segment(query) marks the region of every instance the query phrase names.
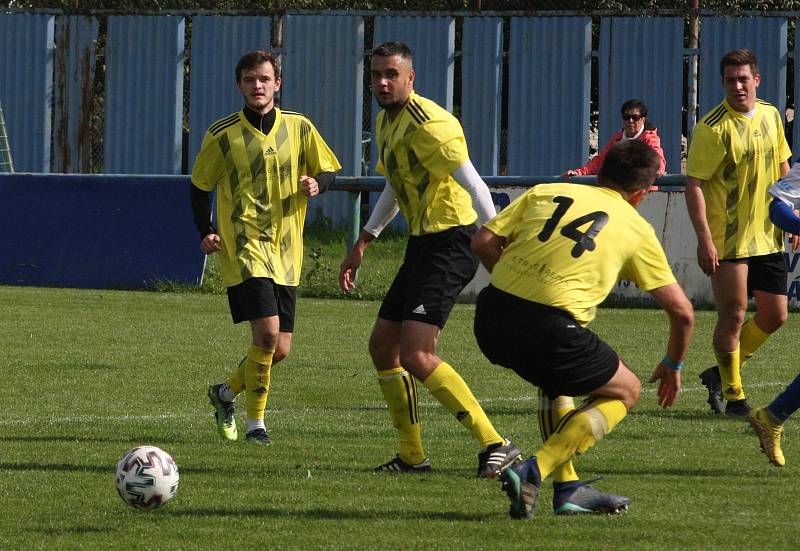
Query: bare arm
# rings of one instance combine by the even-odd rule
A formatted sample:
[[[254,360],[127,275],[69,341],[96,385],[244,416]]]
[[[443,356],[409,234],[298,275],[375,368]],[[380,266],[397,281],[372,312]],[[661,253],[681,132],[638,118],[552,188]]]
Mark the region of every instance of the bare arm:
[[[362,261],[365,250],[368,246],[375,238],[372,234],[362,229],[358,239],[340,266],[339,282],[340,288],[343,292],[348,292],[354,290],[356,286],[356,273]]]
[[[495,234],[483,226],[473,237],[471,243],[471,247],[473,252],[479,259],[486,269],[491,273],[494,267],[499,260],[506,242],[506,238]]]
[[[666,356],[672,364],[682,364],[690,345],[694,326],[694,313],[691,303],[678,283],[673,283],[650,291],[650,293],[656,301],[668,315],[670,324],[670,332],[667,347]],[[674,404],[678,397],[681,386],[681,374],[679,370],[671,369],[660,362],[650,377],[649,382],[660,381],[658,392],[659,404],[665,408]]]
[[[713,242],[711,233],[706,216],[706,205],[701,188],[706,182],[690,176],[687,176],[684,194],[690,219],[694,228],[697,238],[697,254],[698,264],[703,272],[708,275],[713,274],[719,264],[718,252]]]

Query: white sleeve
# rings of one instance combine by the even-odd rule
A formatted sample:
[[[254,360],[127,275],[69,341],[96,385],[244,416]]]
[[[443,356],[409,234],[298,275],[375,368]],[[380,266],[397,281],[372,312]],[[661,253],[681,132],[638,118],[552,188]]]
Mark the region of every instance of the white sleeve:
[[[470,161],[468,160],[452,173],[453,178],[469,193],[472,199],[473,207],[478,215],[478,223],[481,225],[496,216],[496,210],[488,188]]]
[[[772,196],[788,204],[794,208],[800,207],[800,162],[796,162],[791,168],[788,174],[771,185],[768,191]]]
[[[394,218],[397,214],[399,210],[395,193],[391,185],[387,182],[368,220],[363,229],[363,230],[377,238],[383,230]]]

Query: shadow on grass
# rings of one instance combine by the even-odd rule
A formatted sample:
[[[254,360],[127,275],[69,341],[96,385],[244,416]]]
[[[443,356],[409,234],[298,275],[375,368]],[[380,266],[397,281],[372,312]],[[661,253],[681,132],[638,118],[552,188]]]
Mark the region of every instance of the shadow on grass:
[[[246,516],[269,518],[277,518],[296,519],[300,517],[306,520],[385,520],[440,521],[446,522],[459,521],[484,521],[496,518],[499,513],[469,513],[457,512],[400,510],[390,511],[348,510],[317,508],[305,511],[289,510],[285,508],[255,508],[243,509],[221,507],[217,508],[202,508],[187,510],[166,509],[161,513],[166,516],[181,517],[232,517],[239,518]]]
[[[493,416],[515,416],[519,415],[524,416],[528,415],[535,420],[536,418],[536,405],[531,406],[532,402],[522,402],[517,405],[510,406],[489,404],[483,406],[484,411],[490,418]]]
[[[62,472],[89,472],[96,473],[113,474],[116,468],[115,464],[93,465],[85,465],[61,463],[35,463],[31,462],[15,463],[4,463],[0,462],[0,471],[39,471]],[[219,468],[201,467],[181,467],[179,470],[181,475],[192,474],[209,474],[207,475],[219,474]],[[240,474],[251,474],[253,470],[242,469]],[[231,473],[232,469],[226,469],[226,473]]]
[[[116,467],[116,459],[113,463],[100,465],[86,465],[62,463],[45,463],[23,462],[18,463],[0,462],[0,471],[7,471],[32,472],[36,471],[51,472],[85,472],[109,474],[113,475]],[[178,468],[181,475],[219,475],[220,471],[218,467],[188,467],[182,466]],[[234,469],[226,467],[225,472],[230,475],[252,475],[254,472],[252,468],[246,467],[239,469]]]
[[[32,529],[26,530],[29,532],[42,534],[48,536],[62,536],[76,534],[100,534],[109,533],[115,530],[111,528],[100,528],[92,526],[73,526],[75,527],[59,528],[44,528]]]
[[[717,468],[707,468],[709,469],[697,468],[683,469],[679,467],[666,468],[661,466],[650,468],[643,467],[639,469],[633,468],[616,468],[608,466],[602,469],[604,475],[629,475],[633,476],[676,477],[683,478],[690,477],[702,479],[725,478],[729,478],[736,476],[731,469]],[[751,478],[773,478],[773,472],[765,469],[763,471],[749,472],[747,476]]]
[[[192,444],[197,443],[197,439],[173,437],[165,438],[163,434],[158,436],[137,434],[129,436],[122,436],[114,438],[106,438],[66,435],[38,435],[0,436],[0,442],[29,442],[54,443],[58,442],[81,443],[125,444],[130,448],[140,445],[152,445],[162,447],[173,447],[177,444]]]
[[[376,404],[346,405],[331,405],[319,404],[299,406],[293,406],[289,405],[280,407],[280,410],[286,412],[312,410],[315,411],[341,411],[345,412],[358,411],[380,411],[385,412],[389,408],[384,404]],[[484,412],[491,417],[492,414],[497,415],[531,415],[535,418],[536,414],[536,410],[529,405],[523,403],[518,406],[488,405],[483,405]],[[439,409],[440,405],[432,403],[430,405],[426,404],[420,404],[421,408]]]
[[[655,410],[651,409],[647,410],[643,409],[639,410],[634,409],[629,415],[632,417],[647,417],[682,420],[705,421],[717,420],[737,422],[745,422],[747,420],[730,418],[704,410]]]
[[[33,463],[28,462],[24,463],[0,463],[0,471],[6,470],[9,471],[42,471],[65,472],[88,472],[113,474],[116,466],[102,465],[86,465],[46,463]]]
[[[57,362],[50,366],[42,365],[42,368],[46,367],[61,370],[79,370],[102,371],[107,371],[128,369],[128,366],[97,363],[85,363],[63,362]]]

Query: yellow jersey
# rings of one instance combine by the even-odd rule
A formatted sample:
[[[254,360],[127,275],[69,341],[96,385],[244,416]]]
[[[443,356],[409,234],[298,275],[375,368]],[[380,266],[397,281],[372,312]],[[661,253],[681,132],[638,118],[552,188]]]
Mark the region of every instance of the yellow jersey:
[[[494,287],[521,298],[567,311],[580,324],[585,326],[594,318],[597,305],[605,299],[620,278],[632,280],[646,292],[670,284],[676,281],[652,226],[616,191],[608,188],[570,183],[538,184],[518,198],[483,226],[493,233],[506,238],[502,255],[491,273],[491,282]]]
[[[389,121],[384,109],[378,113],[376,124],[377,145],[379,154],[376,170],[384,176],[395,192],[400,210],[408,224],[411,234],[416,236],[440,232],[453,227],[473,224],[477,219],[469,193],[450,175],[469,158],[463,130],[455,117],[432,101],[418,95],[412,91],[407,103],[394,120]]]
[[[694,130],[687,160],[687,175],[705,181],[702,190],[706,205],[706,218],[720,259],[733,259],[757,256],[783,251],[783,233],[769,221],[768,207],[771,199],[767,188],[781,177],[780,164],[792,155],[785,138],[781,117],[777,109],[768,103],[757,100],[754,116],[750,118],[734,110],[725,100],[704,116]]]
[[[308,201],[299,182],[300,175],[315,176],[320,173],[337,171],[342,167],[312,123],[301,114],[276,108],[275,122],[268,135],[263,134],[248,121],[241,111],[217,121],[209,127],[193,167],[192,181],[199,189],[216,192],[217,229],[221,239],[219,262],[224,285],[230,287],[252,277],[266,277],[281,285],[298,286],[304,257],[302,235]]]

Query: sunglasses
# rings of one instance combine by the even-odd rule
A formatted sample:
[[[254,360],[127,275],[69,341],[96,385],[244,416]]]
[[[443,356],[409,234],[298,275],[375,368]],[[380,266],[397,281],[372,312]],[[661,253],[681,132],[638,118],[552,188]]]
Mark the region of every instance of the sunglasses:
[[[626,113],[622,115],[622,119],[626,121],[630,120],[631,121],[638,121],[644,117],[644,115],[638,114],[630,114]]]

